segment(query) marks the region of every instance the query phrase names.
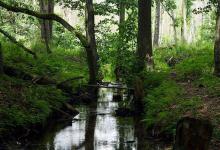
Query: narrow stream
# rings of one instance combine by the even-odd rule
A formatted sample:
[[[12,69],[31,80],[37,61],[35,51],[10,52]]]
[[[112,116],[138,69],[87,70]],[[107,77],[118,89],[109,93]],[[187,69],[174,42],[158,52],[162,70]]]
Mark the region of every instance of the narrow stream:
[[[125,118],[117,117],[113,114],[118,107],[118,103],[113,101],[113,89],[100,89],[99,94],[99,98],[97,103],[90,106],[86,106],[82,105],[76,107],[80,112],[80,114],[73,118],[72,122],[60,121],[52,124],[45,132],[36,139],[29,142],[27,140],[26,146],[22,146],[21,145],[22,149],[35,150],[165,150],[166,148],[165,144],[161,143],[154,142],[143,138],[143,131],[134,118],[130,117]]]

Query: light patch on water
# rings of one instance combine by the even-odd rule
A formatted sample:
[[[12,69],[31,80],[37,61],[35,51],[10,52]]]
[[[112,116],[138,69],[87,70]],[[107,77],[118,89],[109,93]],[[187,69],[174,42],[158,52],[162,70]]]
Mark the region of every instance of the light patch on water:
[[[143,131],[141,127],[136,126],[136,123],[132,117],[128,118],[121,118],[114,115],[115,110],[118,108],[118,103],[113,101],[113,90],[109,89],[101,89],[99,93],[99,98],[97,104],[89,106],[79,106],[78,109],[80,114],[73,118],[72,124],[66,125],[62,127],[60,123],[54,124],[51,129],[46,132],[38,141],[33,142],[29,149],[32,150],[45,150],[43,149],[52,150],[119,150],[138,150],[141,145],[145,145],[144,148],[148,150],[165,150],[161,146],[150,142],[142,137]]]

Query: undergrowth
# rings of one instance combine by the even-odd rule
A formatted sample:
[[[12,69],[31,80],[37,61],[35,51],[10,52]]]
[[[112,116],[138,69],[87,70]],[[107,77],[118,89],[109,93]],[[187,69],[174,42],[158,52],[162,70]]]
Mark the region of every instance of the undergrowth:
[[[37,47],[39,51],[35,50],[38,56],[38,59],[32,59],[34,58],[30,55],[26,53],[20,48],[15,45],[7,43],[3,43],[4,61],[5,64],[8,65],[21,69],[26,72],[32,74],[42,76],[46,76],[50,78],[54,79],[58,81],[62,81],[66,79],[75,77],[80,76],[84,76],[87,81],[88,75],[88,69],[86,63],[84,52],[84,51],[80,49],[72,50],[67,49],[67,50],[57,47],[59,48],[53,48],[51,54],[47,54],[46,51],[42,51],[43,47]]]
[[[45,122],[47,118],[53,110],[53,108],[60,108],[67,99],[67,97],[59,90],[55,87],[50,86],[46,86],[34,85],[29,82],[25,82],[21,80],[9,77],[4,75],[5,76],[0,76],[1,83],[0,88],[0,115],[1,121],[0,128],[0,132],[6,131],[13,128],[22,127],[33,124]]]
[[[200,106],[201,102],[200,98],[195,97],[189,98],[191,99],[186,99],[183,97],[184,89],[178,85],[175,81],[169,80],[165,80],[157,87],[149,91],[148,92],[147,96],[145,98],[146,109],[145,114],[145,121],[147,126],[150,127],[155,126],[159,126],[161,130],[161,132],[165,132],[171,134],[173,134],[173,132],[176,126],[176,122],[188,111],[194,112],[196,115],[196,109]]]
[[[26,127],[30,125],[40,124],[44,123],[53,111],[62,107],[64,103],[69,99],[62,91],[51,85],[40,85],[34,84],[30,81],[26,81],[16,78],[3,75],[0,78],[0,116],[1,120],[0,127],[0,135],[4,135],[1,133],[6,133],[12,129],[22,127]],[[84,53],[81,49],[77,48],[72,50],[68,49],[63,49],[59,47],[55,48],[52,48],[52,54],[47,54],[40,45],[35,44],[32,48],[38,55],[38,59],[33,59],[33,57],[25,52],[20,48],[13,44],[4,41],[2,44],[4,57],[4,64],[20,70],[37,77],[46,77],[54,80],[58,83],[72,78],[81,76],[85,78],[79,82],[75,81],[71,82],[72,86],[74,88],[86,82],[88,78],[88,71],[85,58]]]
[[[149,72],[145,72],[145,78],[144,82],[146,94],[145,99],[145,115],[144,119],[147,127],[159,126],[161,131],[166,133],[173,134],[175,130],[177,121],[182,117],[188,113],[193,116],[197,116],[199,108],[203,105],[204,102],[201,97],[194,95],[196,96],[188,98],[185,89],[177,82],[191,82],[194,86],[199,88],[202,87],[206,89],[210,95],[217,97],[219,96],[220,86],[220,78],[213,76],[213,48],[210,44],[206,43],[202,45],[196,43],[192,45],[185,44],[156,49],[154,52],[155,67],[154,71]],[[218,122],[216,117],[212,119]],[[173,62],[169,62],[170,59]]]

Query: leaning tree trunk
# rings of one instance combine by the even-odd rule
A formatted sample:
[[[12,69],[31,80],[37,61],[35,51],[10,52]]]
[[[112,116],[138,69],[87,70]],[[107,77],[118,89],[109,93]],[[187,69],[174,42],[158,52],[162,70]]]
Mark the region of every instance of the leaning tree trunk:
[[[41,29],[41,37],[45,42],[46,48],[48,53],[50,53],[51,52],[50,47],[50,43],[52,36],[52,24],[53,24],[52,20],[42,20],[40,21]],[[46,14],[50,14],[54,13],[54,1],[52,0],[41,0],[39,1],[40,5],[40,12]]]
[[[160,20],[161,16],[160,15],[161,11],[160,4],[160,0],[156,0],[156,8],[155,23],[155,28],[154,35],[154,39],[153,43],[154,47],[158,47],[159,43],[160,29]]]
[[[88,63],[89,71],[90,76],[89,81],[90,84],[95,84],[97,83],[98,69],[98,56],[96,44],[95,33],[95,19],[94,15],[93,0],[86,0],[86,8],[85,19],[86,31],[86,35],[88,46],[86,49],[87,51],[87,59]]]
[[[0,42],[0,75],[3,74],[4,70],[3,72],[3,59],[2,46]]]
[[[138,59],[137,58],[138,66],[138,71],[142,71],[144,69],[145,65],[145,60],[147,60],[147,62],[151,62],[153,53],[152,52],[152,38],[151,19],[151,0],[139,0],[138,3],[138,10],[139,8],[138,15],[138,37],[137,41],[138,41],[137,55]]]
[[[220,77],[220,0],[218,0],[218,9],[217,13],[216,26],[216,31],[215,42],[214,53],[215,69],[215,74]]]

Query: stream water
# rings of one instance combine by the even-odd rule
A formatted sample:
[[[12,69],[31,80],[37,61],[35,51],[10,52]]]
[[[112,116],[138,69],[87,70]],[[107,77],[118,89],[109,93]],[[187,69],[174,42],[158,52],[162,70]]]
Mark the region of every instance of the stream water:
[[[159,142],[152,141],[144,138],[142,127],[138,124],[137,118],[129,117],[125,118],[117,117],[113,114],[118,107],[118,102],[113,102],[113,89],[100,89],[98,102],[89,106],[80,105],[76,108],[81,112],[69,122],[60,120],[56,122],[49,126],[47,130],[41,135],[24,144],[22,144],[21,149],[34,150],[166,150],[166,144]]]

